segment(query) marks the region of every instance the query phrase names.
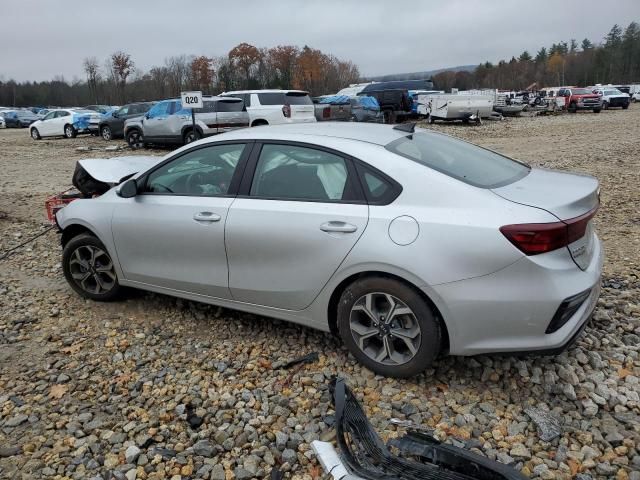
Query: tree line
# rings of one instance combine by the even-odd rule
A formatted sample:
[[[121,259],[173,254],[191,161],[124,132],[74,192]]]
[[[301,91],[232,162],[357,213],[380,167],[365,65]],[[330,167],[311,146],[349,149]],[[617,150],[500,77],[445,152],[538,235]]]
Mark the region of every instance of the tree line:
[[[510,60],[501,60],[495,65],[490,62],[481,63],[472,71],[447,71],[436,74],[433,78],[436,88],[448,91],[454,87],[463,90],[477,88],[492,88],[522,90],[535,83],[537,87],[570,85],[583,86],[602,84],[623,84],[640,82],[640,26],[634,20],[623,30],[619,25],[615,24],[598,45],[586,38],[579,42],[574,39],[553,44],[549,47],[541,47],[534,56],[527,51],[522,52],[517,58],[513,56]]]
[[[138,68],[130,54],[122,51],[115,52],[102,63],[95,57],[86,57],[82,64],[86,78],[68,82],[60,75],[50,81],[30,82],[0,81],[0,106],[78,106],[92,104],[123,104],[134,101],[155,100],[179,96],[182,90],[201,90],[205,94],[214,94],[229,90],[270,88],[297,89],[308,91],[313,95],[333,93],[347,85],[358,81],[360,77],[359,69],[352,61],[345,61],[308,46],[301,47],[285,45],[262,49],[244,42],[229,50],[227,55],[215,58],[206,56],[182,55],[165,58],[163,65],[154,66],[148,72]]]

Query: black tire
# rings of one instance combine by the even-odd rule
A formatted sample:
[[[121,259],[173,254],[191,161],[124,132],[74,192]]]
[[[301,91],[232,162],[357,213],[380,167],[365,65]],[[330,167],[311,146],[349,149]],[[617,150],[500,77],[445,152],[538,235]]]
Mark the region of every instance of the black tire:
[[[431,115],[429,115],[427,119],[428,124],[434,124],[435,122],[435,120],[433,116]]]
[[[576,113],[577,111],[577,104],[574,102],[573,102],[569,105],[568,109],[569,113]]]
[[[41,138],[41,137],[37,128],[33,127],[30,132],[31,137],[35,140],[40,140]]]
[[[360,363],[377,374],[399,378],[407,378],[415,375],[428,368],[440,352],[441,340],[440,325],[430,307],[416,290],[394,279],[383,277],[369,277],[356,281],[347,287],[342,294],[337,309],[337,321],[339,334],[345,345]],[[376,348],[376,344],[383,345],[383,336],[389,337],[384,341],[392,342],[394,354],[403,355],[402,350],[407,350],[406,343],[398,336],[393,335],[394,317],[387,319],[392,324],[383,326],[384,316],[379,316],[379,323],[363,327],[387,333],[371,335],[364,340],[368,342],[364,350],[357,344],[352,331],[352,313],[357,316],[360,311],[353,311],[354,305],[362,302],[366,295],[384,296],[390,295],[410,309],[411,315],[399,320],[401,332],[405,330],[407,321],[413,330],[419,327],[419,346],[414,345],[415,352],[404,351],[404,355],[413,355],[405,361],[398,363],[388,357],[391,364],[378,361],[370,357],[372,350]],[[355,324],[359,323],[359,318],[370,319],[369,315],[362,317],[354,317]],[[370,350],[368,354],[365,350]]]
[[[189,129],[184,132],[183,137],[183,144],[186,145],[190,143],[194,142],[200,139],[201,137],[200,133],[197,129],[194,133],[193,129]]]
[[[255,120],[251,125],[251,127],[262,126],[268,125],[268,121],[267,121],[263,119],[257,119],[259,120]]]
[[[62,261],[63,273],[71,288],[83,297],[98,301],[108,301],[116,299],[122,290],[117,278],[112,259],[104,245],[94,236],[90,234],[81,234],[71,239],[65,246],[63,250]],[[79,277],[83,274],[85,278]]]
[[[134,129],[127,132],[126,137],[127,144],[133,149],[142,148],[146,146],[144,142],[144,138],[139,129]]]
[[[626,104],[621,107],[625,110],[629,108],[629,104]]]
[[[610,109],[609,108],[609,103],[606,101],[605,100],[602,104],[602,108],[606,110]]]
[[[72,126],[74,125],[67,124],[64,128],[64,136],[67,138],[75,138],[77,135],[77,130]]]
[[[597,108],[598,109],[594,109],[593,112],[594,113],[600,113],[601,109]]]
[[[100,128],[100,135],[105,141],[109,141],[113,139],[113,134],[111,128],[107,125],[105,125]]]

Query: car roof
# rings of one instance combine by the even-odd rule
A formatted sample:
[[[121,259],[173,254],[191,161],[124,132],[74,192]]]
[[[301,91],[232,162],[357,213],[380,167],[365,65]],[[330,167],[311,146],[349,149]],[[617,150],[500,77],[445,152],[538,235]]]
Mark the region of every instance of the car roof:
[[[235,94],[254,93],[258,94],[259,93],[297,93],[308,94],[308,92],[303,90],[287,89],[260,89],[258,90],[236,90],[232,91],[224,92],[220,95],[231,94]]]
[[[264,140],[268,139],[279,140],[286,140],[293,136],[296,137],[303,136],[313,143],[321,143],[328,137],[368,143],[383,146],[397,139],[409,135],[406,131],[395,130],[392,125],[352,122],[320,122],[318,123],[308,123],[273,125],[241,129],[219,135],[211,138],[212,142],[216,140],[249,139]]]

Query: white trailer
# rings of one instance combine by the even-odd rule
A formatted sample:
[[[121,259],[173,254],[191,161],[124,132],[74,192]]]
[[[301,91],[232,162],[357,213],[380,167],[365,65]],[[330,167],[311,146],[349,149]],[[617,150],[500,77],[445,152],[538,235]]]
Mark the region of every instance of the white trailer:
[[[417,114],[428,116],[429,123],[433,123],[437,120],[449,121],[460,120],[467,122],[472,121],[479,123],[481,118],[489,118],[492,114],[494,100],[491,96],[483,95],[449,94],[432,95],[418,95],[418,99]]]

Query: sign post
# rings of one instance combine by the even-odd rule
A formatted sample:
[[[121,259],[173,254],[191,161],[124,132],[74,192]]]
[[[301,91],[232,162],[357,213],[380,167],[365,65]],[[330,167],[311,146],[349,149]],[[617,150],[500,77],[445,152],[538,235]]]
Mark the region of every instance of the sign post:
[[[196,128],[195,118],[195,114],[194,109],[198,108],[199,109],[203,108],[202,91],[187,91],[185,92],[181,92],[181,103],[183,108],[190,108],[191,110],[192,124],[194,139],[197,139],[198,134]]]

